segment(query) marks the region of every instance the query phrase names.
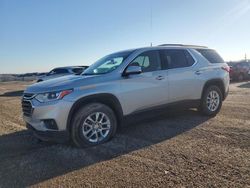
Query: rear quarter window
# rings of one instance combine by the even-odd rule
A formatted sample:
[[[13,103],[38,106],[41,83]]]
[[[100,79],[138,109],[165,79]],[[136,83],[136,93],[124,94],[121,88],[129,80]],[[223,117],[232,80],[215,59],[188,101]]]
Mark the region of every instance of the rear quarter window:
[[[185,54],[188,65],[191,66],[195,63],[195,61],[188,51],[186,50],[185,49],[184,54]]]
[[[224,63],[224,61],[220,55],[214,50],[210,49],[196,49],[197,51],[211,63]]]

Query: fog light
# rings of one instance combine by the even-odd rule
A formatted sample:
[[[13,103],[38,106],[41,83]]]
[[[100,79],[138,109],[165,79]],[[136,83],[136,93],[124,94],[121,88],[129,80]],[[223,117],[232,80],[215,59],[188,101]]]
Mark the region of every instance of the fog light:
[[[51,119],[46,119],[48,120],[43,120],[44,124],[47,129],[58,130],[57,124],[56,124],[55,120]]]

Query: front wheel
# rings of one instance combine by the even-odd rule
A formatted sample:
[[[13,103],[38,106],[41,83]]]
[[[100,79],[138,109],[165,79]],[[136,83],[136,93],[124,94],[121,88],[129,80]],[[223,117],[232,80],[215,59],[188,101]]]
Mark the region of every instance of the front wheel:
[[[200,111],[205,115],[211,116],[215,116],[220,110],[222,105],[222,93],[219,87],[215,86],[209,86],[205,91],[202,97],[201,102]]]
[[[92,103],[85,106],[84,106],[77,111],[73,118],[72,125],[71,137],[75,145],[79,147],[86,147],[98,145],[103,143],[109,140],[113,137],[116,132],[117,126],[117,121],[114,113],[112,109],[107,106],[103,104],[97,103]]]

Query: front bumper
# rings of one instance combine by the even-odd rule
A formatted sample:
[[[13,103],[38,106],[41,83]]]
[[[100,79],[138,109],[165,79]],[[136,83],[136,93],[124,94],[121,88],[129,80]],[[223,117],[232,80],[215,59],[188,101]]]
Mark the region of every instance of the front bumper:
[[[32,109],[30,115],[24,114],[23,118],[26,123],[30,124],[34,128],[39,131],[50,131],[54,130],[61,131],[66,131],[67,129],[67,121],[70,110],[73,104],[72,102],[61,100],[48,103],[41,103],[36,100],[37,99],[33,99],[29,101],[31,103],[31,107]],[[54,120],[57,127],[56,129],[46,126],[45,121],[47,120]]]
[[[70,110],[73,104],[73,102],[68,101],[64,100],[60,100],[52,102],[46,103],[41,103],[35,99],[34,98],[28,101],[31,104],[27,106],[27,101],[26,99],[22,100],[26,102],[24,105],[22,102],[23,108],[23,118],[27,125],[27,128],[33,131],[35,136],[42,140],[46,141],[50,141],[63,142],[69,140],[69,133],[67,129],[67,121]],[[53,122],[53,124],[49,124],[48,122]],[[29,108],[29,110],[26,109]]]
[[[40,139],[40,140],[47,141],[53,141],[59,143],[64,143],[68,141],[69,141],[70,135],[69,137],[69,132],[67,131],[40,131],[36,130],[33,126],[27,123],[26,124],[27,129],[32,131],[35,136],[36,137]]]

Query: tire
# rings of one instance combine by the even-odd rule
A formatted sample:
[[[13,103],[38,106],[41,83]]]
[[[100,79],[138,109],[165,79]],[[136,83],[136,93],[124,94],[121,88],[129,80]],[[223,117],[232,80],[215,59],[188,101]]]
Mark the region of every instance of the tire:
[[[73,118],[71,130],[71,136],[72,140],[76,146],[81,148],[93,146],[101,144],[106,142],[112,138],[115,135],[117,127],[117,120],[115,115],[112,109],[105,105],[100,103],[90,103],[80,108],[75,114]]]
[[[203,115],[210,116],[216,116],[216,114],[220,111],[222,104],[222,100],[223,98],[222,93],[219,87],[215,86],[208,86],[210,87],[206,88],[203,94],[201,101],[200,110]],[[212,97],[213,96],[215,97]]]

